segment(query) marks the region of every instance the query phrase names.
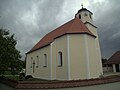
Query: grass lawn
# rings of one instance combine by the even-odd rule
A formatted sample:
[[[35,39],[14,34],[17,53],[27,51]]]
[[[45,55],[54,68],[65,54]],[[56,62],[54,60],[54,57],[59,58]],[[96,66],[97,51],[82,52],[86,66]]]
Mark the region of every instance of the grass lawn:
[[[19,80],[19,75],[18,74],[14,75],[11,74],[11,71],[5,71],[4,75],[2,75],[9,79],[14,80]],[[1,74],[0,76],[2,76]]]
[[[11,72],[9,71],[5,71],[5,74],[3,75],[11,75]]]
[[[17,80],[18,82],[19,78],[19,75],[3,75],[7,78],[13,80]]]

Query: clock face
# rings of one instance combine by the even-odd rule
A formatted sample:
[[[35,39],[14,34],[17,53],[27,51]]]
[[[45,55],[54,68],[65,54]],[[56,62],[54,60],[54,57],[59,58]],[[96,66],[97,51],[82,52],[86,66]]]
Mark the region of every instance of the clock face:
[[[87,12],[86,14],[85,12],[84,16],[88,16]]]

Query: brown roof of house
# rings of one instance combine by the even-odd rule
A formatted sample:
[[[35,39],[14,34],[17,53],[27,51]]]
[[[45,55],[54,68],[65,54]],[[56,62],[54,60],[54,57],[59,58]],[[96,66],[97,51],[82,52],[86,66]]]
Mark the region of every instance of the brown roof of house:
[[[50,43],[54,41],[54,39],[64,35],[67,34],[88,34],[94,37],[95,37],[97,36],[93,35],[94,34],[89,31],[89,30],[84,24],[77,16],[76,18],[75,18],[61,26],[57,28],[43,37],[29,52],[28,53],[32,52],[41,48],[45,46],[50,44]]]
[[[105,64],[120,64],[120,51],[118,51],[112,55],[108,60],[108,61],[105,62]]]

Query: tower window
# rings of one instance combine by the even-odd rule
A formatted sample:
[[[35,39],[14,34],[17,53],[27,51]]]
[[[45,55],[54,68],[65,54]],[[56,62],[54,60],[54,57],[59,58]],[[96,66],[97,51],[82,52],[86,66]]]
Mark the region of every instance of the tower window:
[[[89,14],[90,18],[92,18],[91,15],[92,14]]]
[[[43,67],[47,67],[47,54],[44,54],[44,58]]]
[[[81,14],[79,14],[79,19],[81,19]]]
[[[62,52],[58,52],[58,65],[60,68],[63,64],[62,57]]]

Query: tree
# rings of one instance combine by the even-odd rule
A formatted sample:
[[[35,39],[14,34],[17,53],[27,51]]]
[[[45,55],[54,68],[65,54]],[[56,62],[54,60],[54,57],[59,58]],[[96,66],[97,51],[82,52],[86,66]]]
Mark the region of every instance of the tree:
[[[18,63],[21,57],[20,53],[16,48],[17,41],[18,40],[14,39],[14,34],[10,35],[9,31],[5,29],[1,28],[0,31],[0,66],[2,66],[0,69],[0,71],[3,75],[5,70],[6,71],[9,67],[10,68],[13,70],[15,69],[16,65],[17,61]]]
[[[102,58],[102,66],[105,67],[106,65],[107,64],[103,64],[108,60],[106,58]]]

